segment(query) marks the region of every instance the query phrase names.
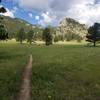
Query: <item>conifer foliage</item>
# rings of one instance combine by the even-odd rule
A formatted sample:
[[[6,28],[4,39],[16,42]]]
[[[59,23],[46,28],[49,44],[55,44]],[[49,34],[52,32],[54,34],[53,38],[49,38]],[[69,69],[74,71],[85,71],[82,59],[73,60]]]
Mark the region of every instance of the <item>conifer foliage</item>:
[[[89,27],[87,36],[86,37],[88,42],[89,42],[93,43],[94,47],[96,46],[96,42],[99,41],[100,41],[100,24],[99,23],[95,23],[93,26]]]

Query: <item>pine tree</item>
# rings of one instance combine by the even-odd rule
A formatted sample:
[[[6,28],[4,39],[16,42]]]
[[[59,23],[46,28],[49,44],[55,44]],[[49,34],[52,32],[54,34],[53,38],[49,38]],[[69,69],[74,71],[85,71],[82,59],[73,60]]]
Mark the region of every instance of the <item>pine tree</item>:
[[[16,36],[16,40],[20,42],[22,44],[26,37],[25,33],[23,28],[21,28],[17,34]]]
[[[3,18],[4,17],[0,16],[0,40],[4,40],[8,39],[8,34],[4,25],[2,24]],[[6,11],[7,10],[3,7],[0,8],[0,13],[5,13]],[[1,2],[1,0],[0,0],[0,4]]]
[[[92,42],[95,48],[96,45],[96,42],[99,41],[100,41],[100,24],[99,23],[95,23],[93,26],[89,27],[87,37],[86,35],[87,40],[85,41]]]
[[[33,29],[32,31],[31,29],[27,34],[27,43],[28,41],[31,45],[32,44],[34,33]]]
[[[8,34],[5,27],[2,23],[3,19],[4,18],[0,16],[0,40],[7,40],[8,38]]]
[[[45,42],[45,43],[47,46],[52,44],[52,39],[53,39],[52,35],[50,31],[50,28],[48,27],[44,29],[43,34],[43,39]]]

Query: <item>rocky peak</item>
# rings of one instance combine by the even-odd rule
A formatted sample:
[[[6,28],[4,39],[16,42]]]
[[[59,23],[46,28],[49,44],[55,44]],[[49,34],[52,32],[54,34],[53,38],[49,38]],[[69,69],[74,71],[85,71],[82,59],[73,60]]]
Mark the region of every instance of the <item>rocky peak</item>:
[[[64,18],[60,23],[57,29],[57,32],[56,33],[61,35],[62,33],[63,35],[68,33],[69,34],[70,33],[77,34],[83,38],[84,38],[87,33],[87,27],[83,24],[81,24],[75,20],[70,18]]]

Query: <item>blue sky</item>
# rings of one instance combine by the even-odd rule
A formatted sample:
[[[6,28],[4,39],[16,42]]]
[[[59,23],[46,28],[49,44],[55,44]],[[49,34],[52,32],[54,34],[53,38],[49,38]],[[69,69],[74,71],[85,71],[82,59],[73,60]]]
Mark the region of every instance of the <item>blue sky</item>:
[[[20,18],[25,20],[32,24],[39,24],[43,26],[50,24],[53,25],[58,25],[61,20],[66,17],[69,17],[74,19],[78,21],[83,24],[91,25],[95,22],[100,22],[100,0],[2,0],[2,3],[0,5],[5,7],[7,9],[7,13],[3,14],[6,16],[9,16],[13,18]]]
[[[2,0],[1,6],[2,5],[8,9],[9,9],[10,12],[12,12],[13,16],[12,16],[9,14],[8,16],[13,17],[14,15],[14,18],[19,18],[27,21],[32,24],[37,24],[37,19],[36,21],[34,17],[37,15],[38,15],[38,13],[33,11],[28,11],[18,6],[20,5],[17,4],[13,2],[15,1],[11,0]],[[32,17],[29,16],[29,13],[32,13]],[[15,10],[14,12],[12,11]]]

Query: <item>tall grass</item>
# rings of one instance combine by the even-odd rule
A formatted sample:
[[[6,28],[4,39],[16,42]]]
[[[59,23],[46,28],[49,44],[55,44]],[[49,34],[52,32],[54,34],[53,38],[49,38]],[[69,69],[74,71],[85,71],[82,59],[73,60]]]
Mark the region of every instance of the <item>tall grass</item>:
[[[22,77],[20,77],[24,67],[25,67],[28,59],[27,47],[24,45],[15,44],[9,43],[5,44],[7,43],[0,43],[0,100],[14,100],[16,97],[18,91],[21,78]]]
[[[0,43],[0,100],[14,100],[16,97],[18,91],[21,78],[21,74],[23,70],[23,69],[26,65],[28,60],[29,55],[31,52],[33,56],[32,85],[32,100],[100,100],[100,47],[92,48],[94,47],[86,47],[83,45],[56,45],[45,47],[47,46],[39,45],[38,46],[34,45],[30,46],[26,44],[21,45],[16,43]]]
[[[33,71],[32,82],[32,86],[33,92],[32,90],[33,96],[32,94],[33,99],[31,100],[99,100],[100,98],[100,48],[98,47],[94,48],[90,47],[70,45],[68,46],[60,46],[54,45],[56,46],[44,47],[46,46],[34,47],[32,48],[34,61],[33,62]]]

